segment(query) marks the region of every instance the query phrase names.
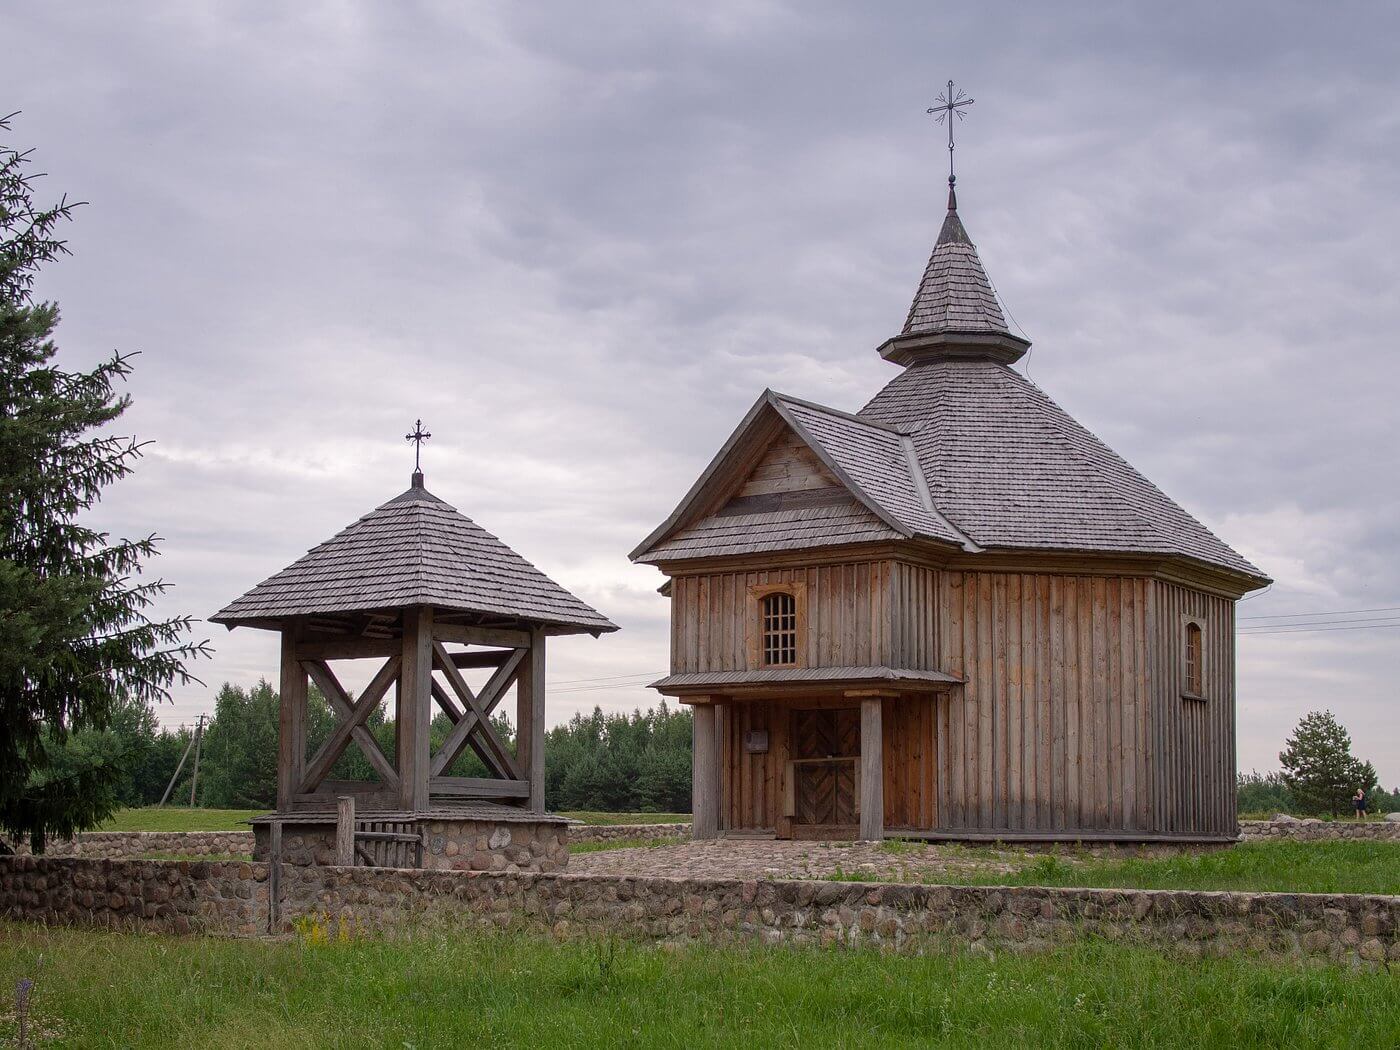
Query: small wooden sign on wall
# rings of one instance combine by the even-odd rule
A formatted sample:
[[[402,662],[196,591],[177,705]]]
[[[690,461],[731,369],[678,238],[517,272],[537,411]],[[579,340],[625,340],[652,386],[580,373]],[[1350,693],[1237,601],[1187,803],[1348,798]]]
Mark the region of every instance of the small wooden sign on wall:
[[[746,753],[766,753],[769,749],[769,730],[747,730],[744,735],[744,749]]]

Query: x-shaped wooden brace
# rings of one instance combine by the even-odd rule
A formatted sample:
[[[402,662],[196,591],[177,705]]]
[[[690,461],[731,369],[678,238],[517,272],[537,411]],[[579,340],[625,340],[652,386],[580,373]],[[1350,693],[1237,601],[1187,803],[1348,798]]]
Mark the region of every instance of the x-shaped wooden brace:
[[[317,660],[302,661],[302,666],[321,690],[340,719],[332,733],[308,765],[299,790],[304,793],[314,791],[326,777],[353,738],[387,787],[396,788],[399,782],[397,772],[382,752],[376,740],[363,724],[378,706],[388,689],[397,680],[402,658],[396,655],[389,658],[353,704],[326,662]]]
[[[464,747],[470,745],[497,778],[512,780],[523,780],[519,765],[491,724],[490,715],[515,679],[527,650],[517,648],[492,675],[478,696],[472,692],[453,661],[440,642],[433,642],[433,667],[442,671],[453,691],[466,709],[459,708],[450,695],[434,680],[431,694],[454,724],[441,747],[431,760],[430,775],[439,777],[454,762]]]

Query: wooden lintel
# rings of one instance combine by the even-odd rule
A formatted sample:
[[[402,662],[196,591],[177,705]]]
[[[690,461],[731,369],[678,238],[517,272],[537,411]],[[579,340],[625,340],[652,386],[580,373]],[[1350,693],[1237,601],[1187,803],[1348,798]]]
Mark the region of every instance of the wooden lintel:
[[[478,651],[459,652],[451,654],[451,662],[459,669],[499,667],[512,657],[515,650],[507,648]]]
[[[429,795],[492,798],[529,798],[530,784],[522,780],[444,776],[434,776],[429,779]]]
[[[296,657],[300,660],[330,660],[364,658],[387,658],[401,655],[402,647],[400,640],[355,636],[340,636],[315,640],[309,639],[300,640],[296,646]]]
[[[492,646],[521,649],[530,647],[531,636],[529,632],[525,631],[496,628],[484,628],[457,624],[435,623],[433,627],[433,638],[437,641],[453,642],[461,644]]]
[[[854,699],[875,698],[898,699],[903,695],[900,691],[886,688],[864,688],[843,690],[843,696]]]

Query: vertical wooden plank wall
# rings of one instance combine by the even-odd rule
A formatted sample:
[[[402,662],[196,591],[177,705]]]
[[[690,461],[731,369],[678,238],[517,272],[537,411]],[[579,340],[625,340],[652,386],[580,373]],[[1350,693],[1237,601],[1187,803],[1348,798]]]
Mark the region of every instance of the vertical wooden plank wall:
[[[1157,756],[1153,782],[1155,831],[1233,835],[1237,827],[1235,728],[1235,602],[1162,581],[1153,584],[1156,622],[1153,634],[1156,681],[1153,697],[1155,729],[1153,748]],[[1193,617],[1203,630],[1203,670],[1204,700],[1184,698],[1184,621]]]
[[[806,584],[806,645],[802,656],[803,666],[851,666],[887,663],[890,649],[889,595],[892,566],[889,561],[867,561],[827,566],[762,571],[717,573],[672,578],[672,673],[745,669],[748,665],[747,633],[751,629],[748,597],[751,586],[798,582]]]
[[[1150,830],[1152,818],[1147,763],[1150,728],[1148,602],[1150,583],[1147,579],[1003,573],[945,572],[942,579],[944,669],[964,677],[966,684],[936,706],[938,825],[941,829],[1028,831]]]

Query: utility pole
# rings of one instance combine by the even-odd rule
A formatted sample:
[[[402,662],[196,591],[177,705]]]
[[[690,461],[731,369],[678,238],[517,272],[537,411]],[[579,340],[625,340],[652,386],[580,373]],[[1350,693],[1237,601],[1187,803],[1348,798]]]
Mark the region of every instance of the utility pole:
[[[192,774],[189,805],[193,809],[196,799],[196,790],[199,773],[203,726],[205,717],[202,713],[198,718],[193,742],[194,746],[194,763]]]
[[[169,799],[175,785],[186,761],[194,745],[194,737],[192,736],[163,795],[158,807],[163,807]]]

